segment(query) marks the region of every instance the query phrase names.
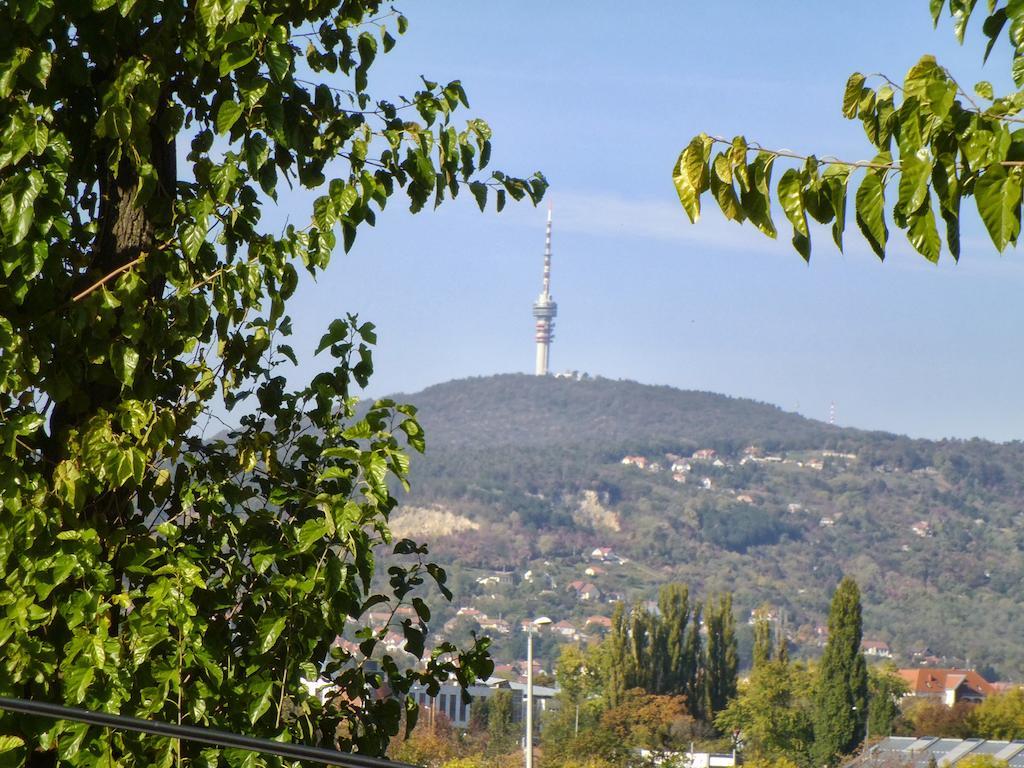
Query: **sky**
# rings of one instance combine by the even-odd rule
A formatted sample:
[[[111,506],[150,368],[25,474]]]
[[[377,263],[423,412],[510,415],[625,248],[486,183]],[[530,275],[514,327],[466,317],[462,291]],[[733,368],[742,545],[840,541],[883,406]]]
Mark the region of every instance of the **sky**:
[[[814,249],[809,265],[792,249],[784,217],[778,211],[779,241],[722,219],[708,197],[701,222],[691,225],[679,205],[670,177],[677,154],[695,134],[744,135],[766,146],[857,160],[874,155],[858,123],[844,120],[839,106],[848,74],[883,72],[898,81],[924,53],[932,53],[966,87],[983,78],[1008,91],[1009,52],[1003,43],[983,67],[980,11],[960,48],[946,19],[934,31],[925,0],[863,0],[857,3],[734,0],[729,2],[486,2],[410,0],[399,5],[411,24],[405,37],[371,70],[370,90],[388,98],[416,91],[421,74],[440,82],[461,78],[472,107],[465,115],[485,118],[494,130],[492,166],[520,176],[541,170],[552,186],[539,209],[523,203],[481,214],[467,194],[435,211],[411,215],[403,198],[394,198],[374,229],[362,229],[350,254],[338,253],[319,281],[305,280],[291,306],[300,361],[296,382],[330,363],[311,354],[331,319],[351,311],[378,325],[376,372],[367,394],[409,393],[452,379],[534,369],[532,304],[540,289],[547,202],[554,208],[552,294],[560,307],[551,352],[551,368],[748,397],[827,421],[834,402],[836,424],[935,438],[977,436],[1000,441],[1023,438],[1021,330],[1024,326],[1024,254],[995,251],[968,200],[960,264],[945,253],[936,267],[915,254],[890,219],[890,252],[884,264],[875,259],[851,220],[842,254],[824,227],[812,230]],[[309,197],[283,197],[270,219],[304,219]]]

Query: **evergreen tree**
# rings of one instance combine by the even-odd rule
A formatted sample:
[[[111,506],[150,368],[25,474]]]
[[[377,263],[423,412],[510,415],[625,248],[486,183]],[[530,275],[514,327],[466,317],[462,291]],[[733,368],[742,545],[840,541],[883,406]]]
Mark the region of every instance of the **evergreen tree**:
[[[631,611],[628,624],[629,628],[628,644],[629,654],[626,682],[626,689],[640,688],[651,690],[651,662],[649,644],[653,619],[638,600]]]
[[[862,619],[859,589],[852,579],[844,578],[837,588],[832,601],[829,618],[829,636],[819,669],[815,698],[814,725],[814,755],[818,765],[834,765],[840,756],[851,753],[862,739],[866,718],[868,685],[866,664],[860,650],[862,634]]]
[[[755,669],[761,666],[772,659],[774,651],[773,634],[773,629],[770,621],[767,618],[759,617],[755,620],[754,629],[753,657],[752,664]]]
[[[662,630],[660,634],[662,639],[663,665],[662,679],[659,692],[669,694],[685,694],[685,683],[694,660],[687,657],[687,629],[690,619],[689,593],[687,585],[680,583],[670,583],[660,588],[658,601],[662,624]]]
[[[715,599],[709,599],[707,610],[707,641],[706,662],[703,678],[703,715],[710,720],[718,712],[722,711],[736,694],[738,660],[734,618],[732,611],[732,598],[729,593],[719,597],[716,605]]]
[[[606,695],[610,706],[617,706],[621,701],[627,686],[626,682],[629,659],[627,648],[628,629],[626,612],[623,603],[619,602],[615,605],[612,618],[612,626],[604,644],[607,648],[603,673],[605,680]]]
[[[703,670],[705,663],[704,651],[700,632],[701,620],[701,606],[695,604],[686,637],[685,652],[685,658],[693,661],[685,671],[685,677],[683,684],[688,703],[695,717],[706,719],[702,709],[703,698],[702,694]]]

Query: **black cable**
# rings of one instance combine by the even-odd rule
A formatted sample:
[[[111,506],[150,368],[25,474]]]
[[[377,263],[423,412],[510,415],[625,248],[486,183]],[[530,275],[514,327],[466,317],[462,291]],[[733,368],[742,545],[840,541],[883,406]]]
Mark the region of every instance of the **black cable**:
[[[36,701],[0,697],[0,710],[4,710],[56,719],[71,720],[97,726],[174,738],[216,746],[238,748],[282,757],[287,759],[309,761],[346,768],[416,768],[411,765],[373,757],[300,744],[280,742],[241,735],[225,731],[129,717]]]

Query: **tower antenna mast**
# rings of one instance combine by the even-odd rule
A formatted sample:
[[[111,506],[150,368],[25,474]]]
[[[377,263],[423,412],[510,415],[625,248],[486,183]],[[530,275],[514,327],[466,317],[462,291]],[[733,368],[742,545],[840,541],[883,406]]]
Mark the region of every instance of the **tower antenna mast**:
[[[550,291],[552,211],[549,203],[546,228],[542,291],[533,306],[533,315],[535,319],[536,362],[535,374],[539,376],[548,375],[550,344],[554,337],[554,321],[557,314],[557,305],[552,298]]]

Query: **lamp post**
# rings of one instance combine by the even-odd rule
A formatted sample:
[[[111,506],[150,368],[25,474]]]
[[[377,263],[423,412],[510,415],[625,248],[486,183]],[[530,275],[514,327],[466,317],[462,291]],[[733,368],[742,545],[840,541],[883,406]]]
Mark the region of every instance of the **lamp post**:
[[[552,623],[550,618],[543,616],[535,619],[526,628],[528,637],[527,642],[527,659],[528,663],[527,678],[526,734],[525,743],[525,768],[533,768],[533,637],[538,627]]]

